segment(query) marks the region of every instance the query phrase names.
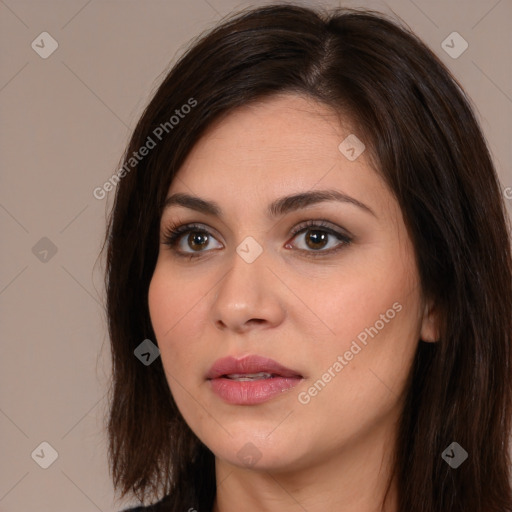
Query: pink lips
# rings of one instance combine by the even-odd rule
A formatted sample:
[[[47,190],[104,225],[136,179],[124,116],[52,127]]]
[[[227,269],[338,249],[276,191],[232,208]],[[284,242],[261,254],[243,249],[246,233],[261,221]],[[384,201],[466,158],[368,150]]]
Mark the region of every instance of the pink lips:
[[[229,357],[222,358],[216,361],[209,371],[206,377],[215,393],[228,403],[238,405],[255,405],[266,401],[298,384],[304,378],[299,373],[284,366],[271,359],[255,355],[251,355],[240,359]],[[241,378],[245,375],[263,373],[269,373],[270,376],[253,380],[238,380],[228,377],[228,375],[237,375]]]

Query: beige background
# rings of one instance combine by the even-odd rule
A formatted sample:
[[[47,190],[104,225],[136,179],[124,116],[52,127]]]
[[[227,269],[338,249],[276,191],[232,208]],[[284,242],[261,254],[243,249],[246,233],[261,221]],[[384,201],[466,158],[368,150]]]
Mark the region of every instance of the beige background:
[[[1,65],[0,70],[0,160],[2,168],[0,196],[0,222],[2,234],[0,277],[1,344],[0,433],[1,445],[0,512],[66,512],[115,511],[130,503],[115,504],[107,467],[103,421],[107,405],[105,396],[110,367],[110,356],[102,303],[102,262],[97,258],[113,193],[105,200],[94,199],[92,192],[113,174],[132,128],[165,69],[182,53],[188,41],[237,7],[266,3],[223,0],[160,1],[154,0],[93,0],[45,1],[0,0]],[[395,11],[444,61],[464,85],[475,105],[498,169],[505,194],[512,185],[512,57],[512,2],[508,0],[417,0],[361,1],[341,4]],[[455,60],[440,47],[443,40],[455,30],[470,44],[467,50]],[[30,45],[42,32],[47,32],[59,43],[56,51],[44,60]],[[42,442],[48,442],[59,455],[50,467],[43,469],[35,461],[50,457]]]

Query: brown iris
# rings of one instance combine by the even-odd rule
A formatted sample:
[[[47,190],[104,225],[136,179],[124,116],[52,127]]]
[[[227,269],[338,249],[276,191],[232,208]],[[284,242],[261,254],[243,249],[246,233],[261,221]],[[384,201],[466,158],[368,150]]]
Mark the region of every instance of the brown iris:
[[[209,239],[207,234],[203,232],[191,232],[188,237],[187,241],[192,249],[197,250],[203,249],[208,243]]]
[[[308,247],[314,249],[324,248],[328,235],[326,232],[319,230],[307,230],[306,241]]]

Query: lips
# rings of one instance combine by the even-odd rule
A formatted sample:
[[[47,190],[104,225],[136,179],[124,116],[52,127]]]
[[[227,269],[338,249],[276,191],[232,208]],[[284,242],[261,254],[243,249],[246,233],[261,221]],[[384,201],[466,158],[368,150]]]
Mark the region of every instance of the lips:
[[[206,377],[211,390],[226,403],[233,405],[251,406],[261,404],[270,400],[297,386],[304,378],[300,373],[284,366],[271,359],[254,355],[239,359],[228,357],[217,360],[211,368]]]
[[[271,377],[302,378],[300,373],[284,366],[271,359],[255,355],[250,355],[241,359],[237,359],[233,357],[227,357],[217,360],[210,369],[206,377],[209,380],[222,377],[235,378],[242,378],[246,376],[258,374],[270,374]]]

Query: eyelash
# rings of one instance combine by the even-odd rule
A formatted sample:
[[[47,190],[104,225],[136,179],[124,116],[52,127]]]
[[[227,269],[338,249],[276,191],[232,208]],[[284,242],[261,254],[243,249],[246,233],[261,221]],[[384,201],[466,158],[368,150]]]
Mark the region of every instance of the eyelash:
[[[192,232],[198,232],[213,236],[202,224],[190,223],[192,224],[171,224],[165,228],[163,235],[164,239],[163,243],[171,248],[177,256],[191,260],[202,256],[206,251],[193,252],[191,253],[179,251],[176,246],[183,235]],[[307,253],[313,257],[321,257],[334,254],[352,242],[352,238],[331,228],[322,220],[315,221],[311,220],[300,224],[291,233],[294,239],[298,234],[300,234],[309,230],[309,228],[323,228],[316,230],[325,232],[339,239],[342,242],[337,246],[328,250],[311,251],[300,249],[299,251]]]

